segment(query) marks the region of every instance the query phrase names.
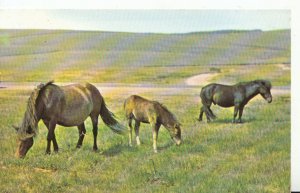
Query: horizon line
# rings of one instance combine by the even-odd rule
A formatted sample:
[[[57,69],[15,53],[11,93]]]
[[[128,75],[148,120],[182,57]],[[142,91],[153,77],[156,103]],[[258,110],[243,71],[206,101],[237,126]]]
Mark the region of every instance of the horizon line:
[[[187,34],[206,33],[216,33],[221,32],[225,33],[236,32],[250,32],[257,31],[262,32],[281,31],[287,31],[292,29],[290,28],[280,28],[267,30],[257,29],[230,29],[210,30],[197,31],[183,32],[144,32],[124,31],[113,31],[115,30],[110,31],[106,30],[80,29],[63,29],[45,28],[0,28],[0,30],[36,30],[55,31],[68,31],[87,32],[95,32],[114,33],[126,33],[145,34]]]

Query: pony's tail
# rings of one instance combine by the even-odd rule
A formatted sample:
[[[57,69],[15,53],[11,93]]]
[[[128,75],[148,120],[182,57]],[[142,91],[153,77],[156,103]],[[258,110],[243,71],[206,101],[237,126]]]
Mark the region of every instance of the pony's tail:
[[[125,134],[127,133],[128,129],[117,121],[114,117],[114,114],[111,112],[109,110],[106,106],[104,99],[103,100],[100,111],[100,115],[103,121],[113,132],[124,135]]]
[[[202,88],[200,94],[201,101],[203,105],[209,104],[208,103],[208,102],[206,97],[204,93],[206,91],[203,91],[207,88]]]
[[[211,113],[211,111],[209,111],[208,106],[209,105],[211,104],[211,100],[210,102],[209,100],[205,94],[205,92],[209,89],[214,89],[214,86],[210,85],[209,84],[209,88],[208,86],[202,88],[200,94],[201,101],[203,105],[203,108],[205,109],[203,109],[206,115],[207,116],[208,116],[213,119],[215,119],[216,118],[214,114]]]

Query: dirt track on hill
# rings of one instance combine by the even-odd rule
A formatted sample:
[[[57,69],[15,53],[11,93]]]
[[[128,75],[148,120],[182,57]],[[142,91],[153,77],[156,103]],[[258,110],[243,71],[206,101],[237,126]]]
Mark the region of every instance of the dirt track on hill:
[[[211,83],[211,79],[212,79],[219,74],[217,73],[201,73],[203,74],[196,75],[186,79],[184,83],[188,86],[203,86],[207,84]],[[277,86],[273,87],[271,91],[273,95],[282,95],[291,93],[290,86]],[[278,68],[279,66],[283,71],[288,70],[290,70],[290,66],[283,64],[278,64]]]
[[[107,83],[93,83],[99,90],[99,91],[105,95],[112,95],[110,96],[117,95],[128,96],[134,94],[165,95],[163,96],[176,95],[194,95],[198,96],[201,88],[203,86],[210,83],[212,78],[218,75],[218,73],[213,72],[211,73],[204,73],[193,76],[186,79],[183,83],[176,85],[170,85],[172,86],[164,85],[165,86],[146,84],[119,84],[111,83],[113,84]],[[0,89],[25,90],[31,90],[35,88],[39,83],[37,82],[0,82]],[[273,95],[283,95],[291,93],[290,86],[274,86],[271,91]],[[290,68],[283,64],[277,64],[284,70],[290,70]],[[66,82],[64,83],[55,82],[55,84],[59,85],[63,85],[72,84]]]

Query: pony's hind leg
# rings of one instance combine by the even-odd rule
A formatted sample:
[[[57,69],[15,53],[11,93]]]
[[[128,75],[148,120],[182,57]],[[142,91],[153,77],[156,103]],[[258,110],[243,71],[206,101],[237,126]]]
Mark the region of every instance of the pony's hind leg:
[[[203,112],[204,114],[203,105],[200,109],[200,112],[198,120],[201,121],[203,120]]]
[[[94,141],[93,150],[96,151],[98,150],[97,143],[98,126],[98,116],[91,116],[91,118],[93,126],[93,131]]]
[[[128,119],[129,133],[129,146],[132,146],[132,119],[130,118]]]
[[[135,124],[135,131],[136,141],[137,145],[138,145],[142,144],[140,142],[139,136],[139,132],[140,122],[136,121]]]
[[[209,106],[203,106],[202,109],[204,112],[206,116],[207,122],[209,122],[213,119],[213,115],[211,113],[211,109],[210,111]]]
[[[216,114],[215,116],[211,109],[210,107],[212,106],[209,106],[208,109],[210,115],[212,119],[216,119]]]
[[[209,110],[206,110],[204,111],[206,116],[207,122],[211,122],[211,117],[208,111]]]
[[[82,124],[78,126],[79,137],[78,142],[76,146],[76,148],[80,148],[82,145],[83,140],[86,133],[86,131],[84,123],[82,123]]]

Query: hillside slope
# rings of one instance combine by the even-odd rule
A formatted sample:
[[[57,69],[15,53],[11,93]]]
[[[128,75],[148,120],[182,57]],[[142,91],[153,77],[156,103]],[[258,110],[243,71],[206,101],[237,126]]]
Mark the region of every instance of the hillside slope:
[[[102,32],[76,31],[46,30],[0,30],[0,61],[2,81],[44,81],[52,79],[63,82],[77,81],[110,82],[122,82],[133,83],[137,80],[132,78],[132,74],[137,75],[140,81],[148,82],[154,79],[163,79],[171,74],[178,76],[187,77],[191,75],[189,68],[195,73],[203,73],[203,68],[212,67],[219,67],[231,65],[290,63],[290,48],[291,43],[290,30],[267,31],[265,32],[257,30],[251,31],[231,31],[205,32],[181,34],[154,34],[132,33]],[[188,69],[186,73],[183,67]]]

